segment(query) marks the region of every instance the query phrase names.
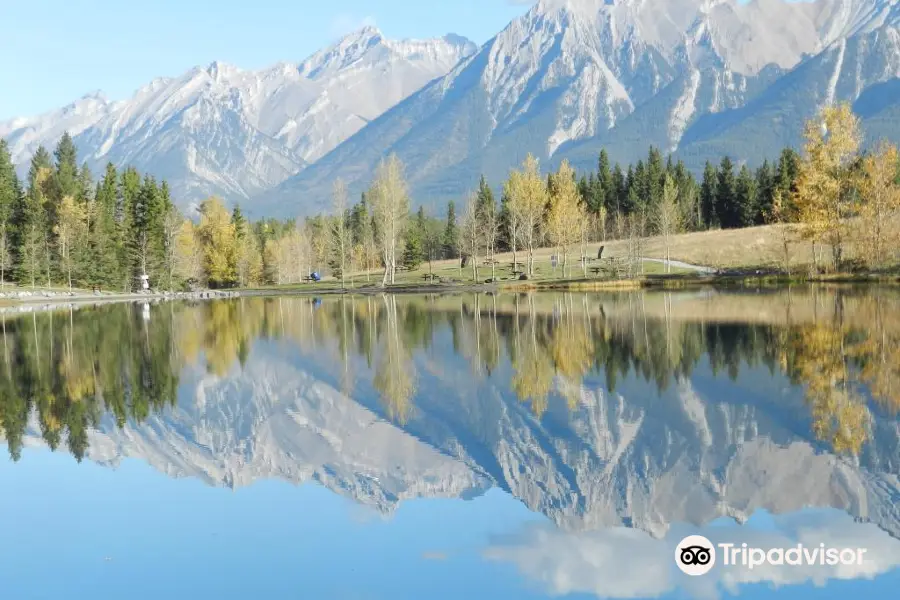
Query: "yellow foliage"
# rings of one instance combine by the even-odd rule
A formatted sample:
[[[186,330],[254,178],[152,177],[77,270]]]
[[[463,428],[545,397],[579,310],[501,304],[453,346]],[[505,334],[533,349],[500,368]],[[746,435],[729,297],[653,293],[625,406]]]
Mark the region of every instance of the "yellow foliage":
[[[800,164],[794,200],[803,229],[803,236],[815,242],[831,245],[836,269],[840,267],[844,242],[847,236],[847,219],[853,215],[853,191],[856,185],[853,163],[857,158],[861,140],[859,119],[854,115],[849,104],[844,103],[824,108],[819,118],[807,123],[805,133],[805,155]]]
[[[201,217],[197,232],[201,247],[205,272],[210,282],[220,285],[228,285],[236,281],[236,232],[229,213],[219,199],[213,197],[206,200],[201,204],[200,211]]]

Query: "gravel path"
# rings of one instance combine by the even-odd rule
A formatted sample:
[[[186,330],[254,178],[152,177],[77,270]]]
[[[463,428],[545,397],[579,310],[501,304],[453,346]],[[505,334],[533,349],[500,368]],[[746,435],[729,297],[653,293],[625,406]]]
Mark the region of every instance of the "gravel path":
[[[644,260],[648,262],[660,263],[664,265],[667,263],[672,267],[695,271],[699,273],[708,274],[714,274],[717,270],[710,267],[694,265],[675,260],[671,260],[667,261],[664,259],[645,258]]]

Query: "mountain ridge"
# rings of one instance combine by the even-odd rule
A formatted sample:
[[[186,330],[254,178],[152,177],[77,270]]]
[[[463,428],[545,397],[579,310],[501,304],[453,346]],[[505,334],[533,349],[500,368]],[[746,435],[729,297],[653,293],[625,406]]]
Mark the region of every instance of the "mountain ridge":
[[[577,168],[594,168],[600,149],[605,147],[615,161],[634,162],[652,145],[680,155],[697,172],[707,158],[720,159],[724,147],[739,162],[777,153],[783,145],[796,145],[798,133],[816,106],[805,106],[790,114],[790,130],[745,152],[734,148],[743,137],[688,145],[682,141],[701,138],[693,128],[708,116],[728,115],[763,97],[806,64],[827,55],[851,40],[874,36],[893,37],[900,19],[900,3],[896,0],[820,0],[815,3],[786,3],[779,0],[760,0],[746,4],[684,0],[672,3],[650,0],[609,4],[595,0],[543,0],[484,45],[477,54],[393,108],[300,173],[254,200],[255,214],[289,215],[323,211],[332,179],[342,177],[354,195],[364,190],[379,158],[393,152],[407,165],[414,201],[433,207],[475,188],[482,173],[496,184],[531,151],[550,169],[567,157]],[[861,78],[870,86],[900,76],[890,59],[893,48],[886,43],[867,59],[872,66]],[[652,27],[655,22],[677,22],[684,34],[666,37]],[[836,89],[827,100],[853,100],[864,91]],[[785,38],[778,55],[772,55],[770,40]],[[825,89],[830,89],[831,72],[823,74]],[[775,22],[777,35],[767,30]],[[754,121],[752,134],[762,126]]]
[[[195,201],[214,193],[236,202],[277,184],[342,141],[391,106],[455,65],[462,57],[475,51],[475,43],[454,34],[431,40],[388,40],[374,27],[364,27],[298,63],[282,62],[253,72],[219,61],[196,67],[176,77],[158,77],[139,89],[128,99],[112,101],[95,91],[57,110],[34,117],[20,117],[0,124],[0,136],[8,139],[13,159],[23,173],[31,154],[42,144],[51,148],[66,130],[70,133],[89,166],[98,171],[108,160],[118,165],[133,164],[144,171],[170,180],[175,197]]]
[[[530,151],[552,170],[565,158],[578,168],[594,168],[601,147],[619,162],[634,162],[651,144],[681,157],[693,171],[727,153],[737,162],[757,163],[788,145],[797,147],[803,124],[819,106],[836,101],[855,102],[871,88],[900,79],[900,0],[819,0],[810,3],[775,0],[541,0],[480,47],[454,33],[434,40],[388,40],[374,27],[364,27],[301,61],[250,72],[217,61],[177,77],[155,79],[127,101],[112,102],[92,93],[46,116],[0,123],[0,136],[8,138],[20,170],[38,143],[50,145],[68,128],[95,167],[110,159],[170,179],[175,196],[194,202],[212,193],[243,204],[251,216],[297,217],[326,210],[334,178],[343,178],[353,198],[365,189],[380,158],[395,152],[406,165],[414,201],[435,208],[474,189],[482,173],[495,185]],[[883,106],[868,129],[900,140],[900,127],[885,119],[897,98]]]

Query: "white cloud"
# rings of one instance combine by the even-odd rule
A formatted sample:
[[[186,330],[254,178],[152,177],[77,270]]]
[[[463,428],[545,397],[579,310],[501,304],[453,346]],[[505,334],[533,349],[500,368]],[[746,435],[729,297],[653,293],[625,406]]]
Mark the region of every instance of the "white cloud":
[[[774,517],[776,531],[734,526],[672,527],[664,539],[656,539],[640,530],[621,528],[571,534],[561,531],[548,524],[533,524],[516,536],[497,540],[485,553],[487,559],[513,563],[527,577],[539,584],[551,594],[590,593],[603,598],[657,597],[681,587],[695,598],[716,599],[723,588],[733,593],[742,585],[766,582],[777,587],[811,582],[820,585],[834,579],[872,578],[900,567],[900,542],[873,525],[855,523],[845,513],[828,512],[809,515],[802,513]],[[688,534],[704,535],[714,543],[729,542],[763,548],[797,546],[818,547],[822,542],[827,547],[868,549],[861,566],[838,565],[768,566],[762,567],[722,566],[721,555],[710,574],[700,577],[688,577],[676,569],[674,562],[674,550],[679,541]]]

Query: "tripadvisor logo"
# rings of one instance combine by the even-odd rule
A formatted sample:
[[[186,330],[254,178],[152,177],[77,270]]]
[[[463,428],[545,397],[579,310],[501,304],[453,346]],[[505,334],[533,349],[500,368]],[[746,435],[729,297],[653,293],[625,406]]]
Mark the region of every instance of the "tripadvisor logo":
[[[675,561],[680,570],[686,574],[692,576],[704,575],[712,569],[716,561],[716,553],[714,545],[707,538],[697,535],[685,537],[678,545],[675,551]]]
[[[867,550],[863,548],[840,548],[826,547],[823,543],[816,546],[805,546],[801,544],[787,548],[776,548],[766,549],[751,547],[746,544],[722,543],[715,545],[703,536],[694,535],[684,538],[675,549],[675,561],[680,570],[691,577],[707,574],[716,563],[717,553],[721,556],[721,564],[726,567],[737,566],[745,567],[750,570],[762,566],[792,566],[815,565],[825,566],[850,565],[862,565]]]

